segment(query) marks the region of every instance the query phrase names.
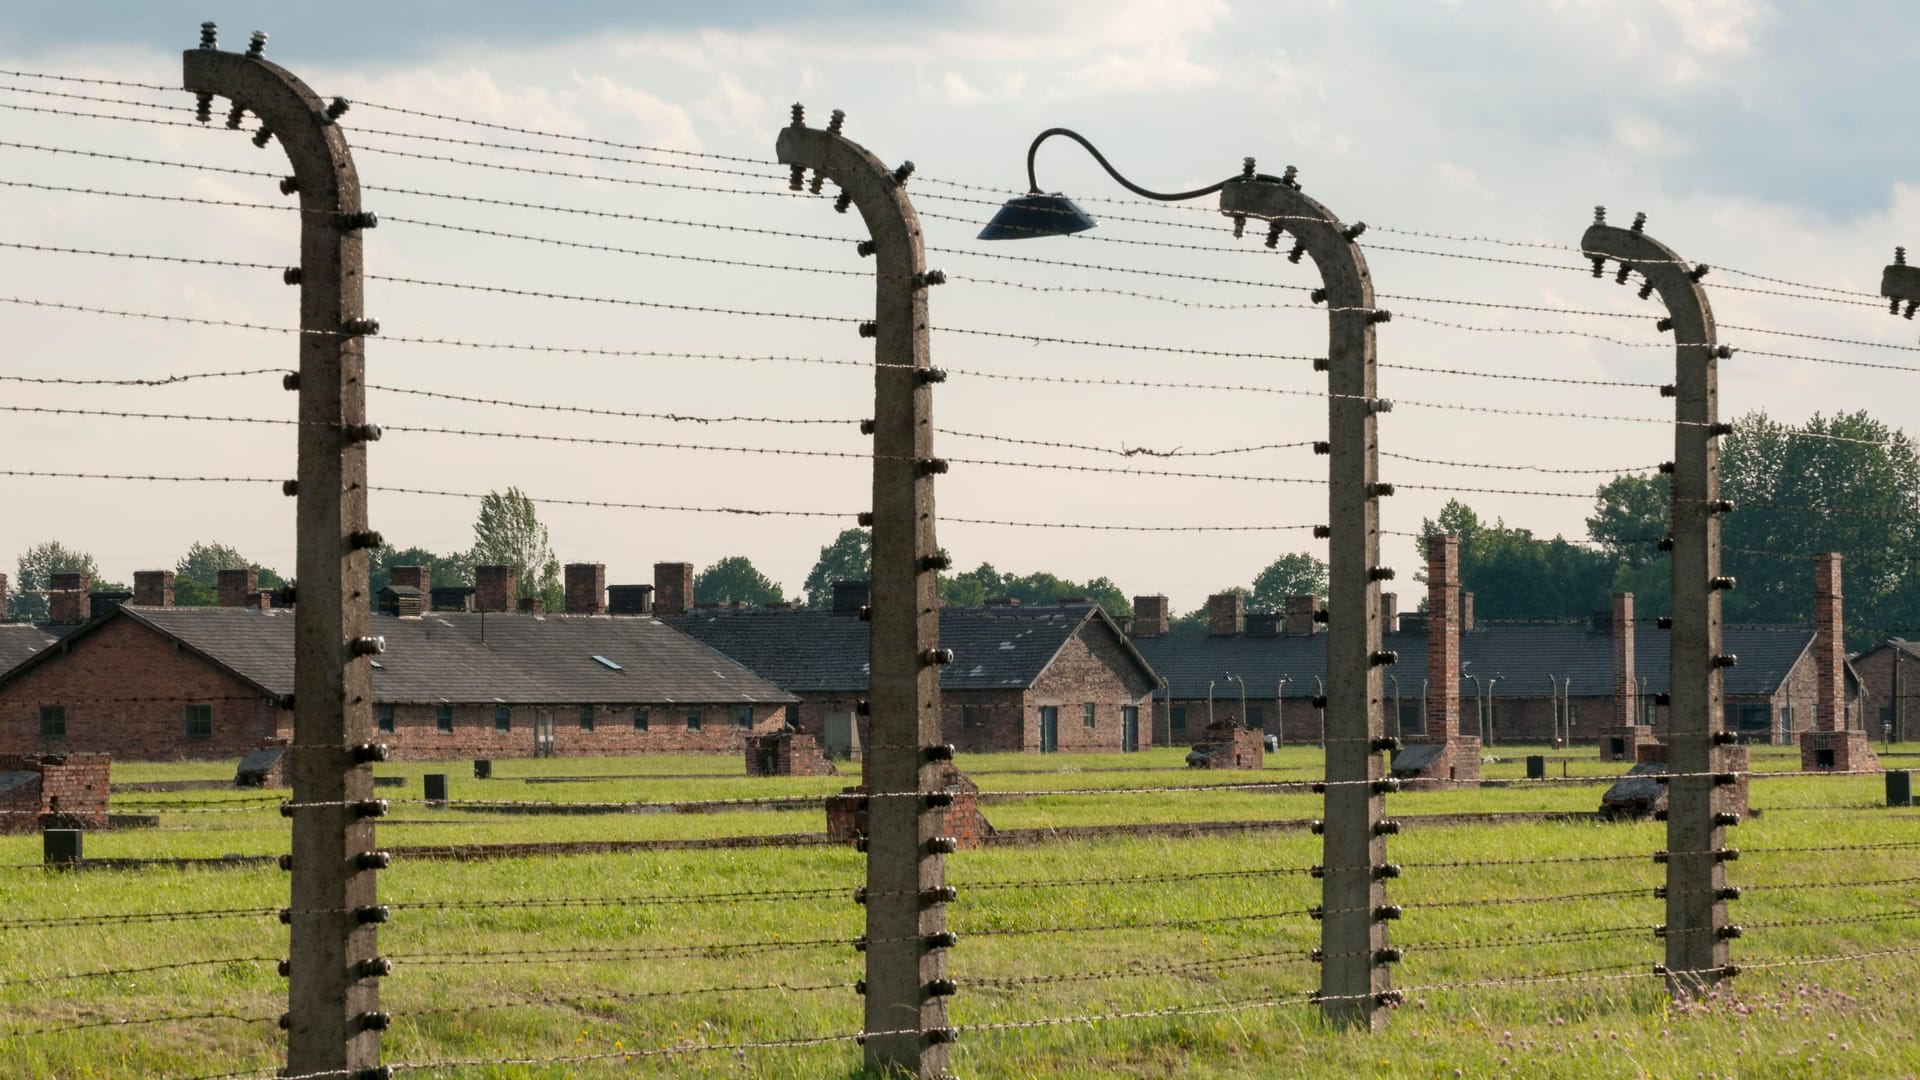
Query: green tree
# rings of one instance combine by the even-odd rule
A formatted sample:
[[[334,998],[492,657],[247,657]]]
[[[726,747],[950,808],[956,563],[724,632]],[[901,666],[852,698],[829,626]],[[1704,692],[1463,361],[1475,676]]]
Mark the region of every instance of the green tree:
[[[1824,552],[1842,552],[1844,612],[1851,642],[1857,645],[1920,625],[1915,559],[1920,549],[1920,457],[1910,437],[1861,412],[1815,416],[1798,428],[1781,424],[1756,411],[1738,419],[1721,446],[1722,496],[1735,502],[1736,512],[1722,519],[1723,571],[1735,577],[1740,586],[1722,599],[1728,621],[1803,622],[1813,615],[1812,572],[1803,558]]]
[[[470,565],[506,565],[514,568],[517,580],[517,594],[520,598],[539,597],[548,610],[563,610],[564,592],[560,574],[560,565],[552,547],[548,530],[539,520],[533,501],[515,486],[503,492],[491,492],[483,497],[474,527],[475,542],[467,557]]]
[[[703,569],[695,576],[695,601],[724,603],[740,601],[756,607],[784,601],[782,587],[758,570],[746,556],[735,555],[723,558]]]
[[[1625,567],[1637,568],[1658,562],[1663,563],[1657,541],[1670,531],[1671,481],[1666,474],[1651,475],[1624,474],[1615,477],[1597,490],[1594,515],[1586,519],[1589,536],[1605,554]]]
[[[1196,609],[1176,617],[1169,623],[1169,633],[1180,634],[1205,635],[1209,629],[1209,612],[1206,604]],[[1232,593],[1251,600],[1252,590],[1244,586],[1235,585],[1224,589],[1213,595]]]
[[[258,572],[259,586],[264,589],[276,589],[286,584],[283,578],[273,570],[245,558],[237,549],[224,544],[195,542],[175,564],[175,603],[181,606],[212,606],[218,603],[218,576],[220,571],[234,569],[252,569]]]
[[[1263,612],[1284,612],[1286,598],[1295,595],[1313,595],[1325,598],[1328,592],[1328,568],[1324,562],[1308,553],[1297,552],[1282,555],[1258,574],[1253,581],[1247,605],[1249,610]]]
[[[836,582],[870,579],[872,547],[870,529],[856,527],[844,530],[828,545],[821,547],[819,557],[803,584],[808,606],[815,608],[826,608],[832,605],[833,587]]]
[[[1526,529],[1508,526],[1500,519],[1489,525],[1472,509],[1457,500],[1449,500],[1437,519],[1423,519],[1421,534],[1451,533],[1460,537],[1460,587],[1475,594],[1476,618],[1494,620],[1578,620],[1605,606],[1615,572],[1615,559],[1560,537],[1542,540]],[[1426,560],[1425,540],[1417,541],[1422,566]]]
[[[1083,597],[1097,603],[1113,618],[1123,618],[1131,615],[1131,607],[1123,591],[1108,578],[1100,577],[1081,583],[1046,572],[1018,575],[998,572],[991,564],[982,562],[976,569],[940,580],[940,593],[943,604],[950,606],[978,606],[990,599],[1014,599],[1025,605],[1057,604],[1066,598]]]
[[[51,576],[56,573],[84,573],[97,578],[99,571],[94,557],[83,551],[68,547],[58,541],[46,541],[29,548],[18,557],[16,568],[15,591],[10,601],[9,613],[15,620],[44,621],[48,614],[48,599],[46,593],[50,586]],[[97,581],[94,588],[117,589],[117,585]]]

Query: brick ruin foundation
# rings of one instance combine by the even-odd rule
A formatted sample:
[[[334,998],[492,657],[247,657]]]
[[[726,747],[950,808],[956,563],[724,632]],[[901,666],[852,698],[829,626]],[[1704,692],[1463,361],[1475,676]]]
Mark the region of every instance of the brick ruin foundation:
[[[1186,760],[1188,767],[1207,769],[1246,769],[1257,770],[1263,768],[1264,752],[1263,733],[1243,727],[1237,718],[1230,716],[1206,727],[1201,738],[1196,741]]]
[[[745,740],[744,757],[746,773],[750,776],[821,776],[837,774],[836,766],[823,754],[818,738],[808,733],[787,730],[760,735],[747,736]]]
[[[979,787],[949,762],[939,764],[941,789],[953,795],[953,801],[943,812],[942,834],[956,838],[958,850],[976,850],[985,846],[995,830],[979,809]],[[826,798],[827,833],[830,839],[840,842],[860,842],[866,835],[868,802],[863,763],[863,783]]]
[[[107,825],[110,782],[110,756],[105,754],[74,754],[66,755],[0,755],[0,833],[31,833],[47,828],[102,828]]]

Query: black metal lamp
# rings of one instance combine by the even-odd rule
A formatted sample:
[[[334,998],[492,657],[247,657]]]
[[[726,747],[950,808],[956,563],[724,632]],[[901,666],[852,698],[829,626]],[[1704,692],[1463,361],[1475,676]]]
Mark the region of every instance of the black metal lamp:
[[[1052,136],[1063,135],[1080,144],[1119,184],[1138,195],[1160,201],[1181,201],[1215,193],[1234,179],[1258,179],[1280,181],[1274,177],[1255,175],[1253,158],[1245,159],[1242,174],[1206,187],[1178,193],[1155,192],[1136,185],[1121,175],[1087,139],[1070,129],[1051,128],[1039,134],[1030,146],[1027,158],[1029,194],[1009,199],[977,237],[985,241],[1067,235],[1093,228],[1098,223],[1063,193],[1043,193],[1035,176],[1035,159],[1040,145]]]

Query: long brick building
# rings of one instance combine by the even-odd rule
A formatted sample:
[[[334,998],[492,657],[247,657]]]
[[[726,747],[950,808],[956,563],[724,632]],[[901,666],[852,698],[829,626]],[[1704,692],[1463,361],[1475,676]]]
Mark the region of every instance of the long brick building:
[[[1024,606],[1008,603],[975,608],[944,608],[940,616],[940,644],[956,654],[940,675],[945,739],[962,751],[1131,751],[1145,744],[1142,711],[1159,677],[1114,621],[1095,603]],[[698,609],[669,623],[800,697],[797,726],[820,737],[830,752],[843,756],[865,739],[864,720],[856,709],[868,686],[869,624],[858,617],[867,600],[866,582],[844,582],[837,586],[833,609],[768,610]]]
[[[1667,711],[1655,699],[1669,690],[1670,631],[1634,616],[1631,594],[1620,594],[1609,612],[1596,614],[1586,625],[1476,625],[1470,592],[1457,600],[1460,728],[1469,737],[1485,732],[1494,741],[1545,742],[1566,731],[1577,742],[1592,742],[1627,718],[1661,736]],[[1293,597],[1282,615],[1249,615],[1239,594],[1210,597],[1208,634],[1171,634],[1165,597],[1135,597],[1134,644],[1169,684],[1170,692],[1155,692],[1155,743],[1190,744],[1214,718],[1232,713],[1291,744],[1319,740],[1321,717],[1314,699],[1325,692],[1326,640],[1314,618],[1318,597]],[[1850,728],[1862,726],[1860,675],[1844,665],[1843,700],[1821,701],[1817,674],[1823,641],[1838,650],[1843,632],[1836,618],[1831,625],[1762,626],[1730,625],[1723,627],[1723,651],[1737,655],[1739,663],[1723,673],[1724,727],[1749,742],[1787,743],[1842,709]],[[1398,614],[1390,593],[1382,598],[1383,648],[1397,654],[1397,662],[1385,668],[1388,713],[1404,736],[1426,732],[1429,636],[1425,613]]]
[[[488,588],[477,591],[480,609],[374,615],[373,633],[385,638],[387,652],[371,661],[377,725],[396,758],[413,760],[654,752],[740,752],[746,735],[780,730],[797,698],[651,616],[605,615],[604,591],[591,588],[598,566],[568,567],[580,611],[548,615],[507,611],[513,586],[488,567]],[[101,752],[132,759],[228,758],[291,738],[294,636],[292,611],[271,607],[243,570],[224,573],[219,607],[174,607],[146,571],[136,577],[136,595],[69,630],[55,647],[40,646],[0,674],[0,753]],[[7,626],[0,642],[29,636]]]

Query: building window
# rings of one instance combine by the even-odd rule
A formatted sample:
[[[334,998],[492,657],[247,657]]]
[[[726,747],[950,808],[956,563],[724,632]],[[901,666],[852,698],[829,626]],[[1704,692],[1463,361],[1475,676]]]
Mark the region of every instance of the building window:
[[[578,716],[579,730],[586,732],[594,731],[595,724],[595,707],[590,706],[580,706]]]
[[[752,705],[738,705],[736,709],[736,718],[737,726],[746,730],[751,730],[754,725],[754,711]]]
[[[980,725],[978,713],[978,706],[972,705],[962,705],[961,710],[962,729],[977,729]]]
[[[380,732],[391,733],[395,731],[395,710],[393,704],[376,705],[376,717],[377,727]]]
[[[1082,710],[1083,716],[1083,726],[1090,729],[1096,727],[1096,703],[1088,702],[1083,704]]]
[[[183,709],[185,736],[190,739],[200,739],[211,738],[213,734],[212,709],[210,705],[186,705]]]
[[[505,705],[497,705],[494,714],[494,729],[498,732],[510,732],[512,724],[512,711],[510,707]]]
[[[792,703],[785,706],[784,717],[786,726],[793,730],[800,730],[801,713],[799,704]]]
[[[649,730],[650,712],[649,707],[635,707],[632,712],[633,730],[643,732]]]
[[[1170,729],[1174,731],[1182,731],[1186,730],[1187,712],[1186,707],[1171,707],[1170,712]]]
[[[439,705],[436,710],[436,727],[439,732],[446,733],[453,733],[454,727],[453,708],[449,705]]]
[[[702,711],[699,707],[689,707],[686,711],[686,729],[690,731],[696,731],[701,729]]]
[[[53,705],[39,707],[39,734],[41,738],[64,738],[66,734],[66,718],[64,706]]]

